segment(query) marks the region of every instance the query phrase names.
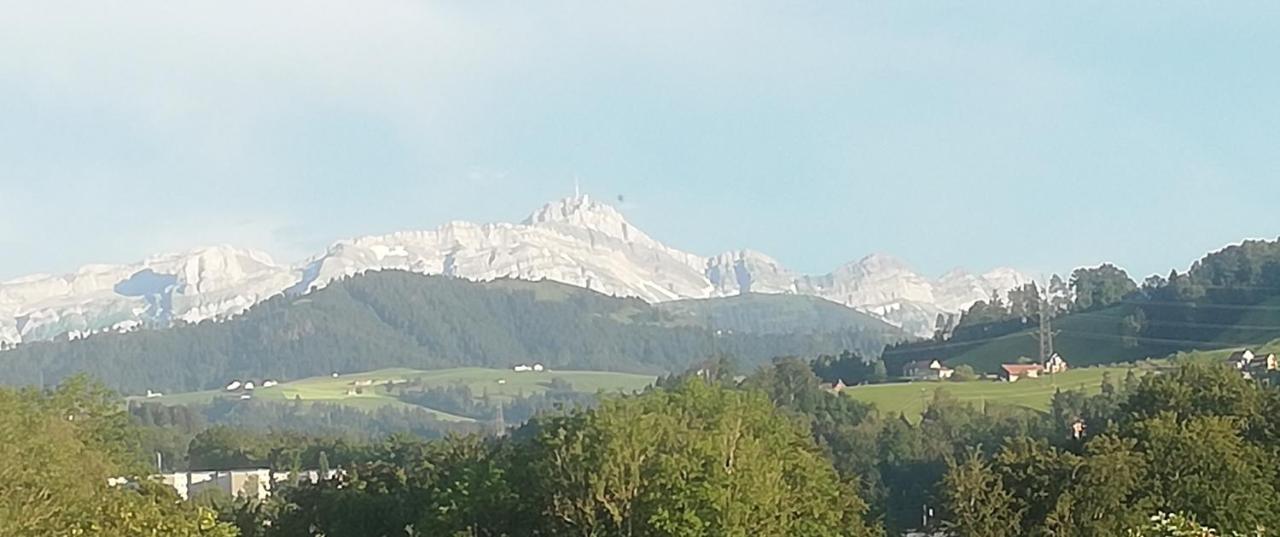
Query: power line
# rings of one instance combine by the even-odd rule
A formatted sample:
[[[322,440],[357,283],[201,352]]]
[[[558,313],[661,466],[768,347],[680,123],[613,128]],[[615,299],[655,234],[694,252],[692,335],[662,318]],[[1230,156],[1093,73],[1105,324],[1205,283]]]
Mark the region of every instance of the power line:
[[[1157,338],[1138,336],[1131,336],[1078,329],[1057,329],[1054,334],[1070,334],[1086,338],[1122,340],[1129,339],[1157,343],[1170,343],[1219,346],[1224,348],[1247,347],[1258,342],[1241,343],[1167,338]],[[891,349],[883,352],[882,356],[912,353],[919,353],[966,346],[973,347],[1000,340],[1023,338],[1037,339],[1038,331],[1019,330],[1021,331],[1003,335],[908,349]],[[1280,331],[1280,326],[1268,327],[1253,325],[1244,325],[1259,330],[1267,329]],[[1210,327],[1233,328],[1238,325],[1213,325],[1205,324],[1200,326]],[[1092,315],[1103,316],[1099,314],[1082,313],[1071,316]],[[1149,324],[1165,323],[1160,321],[1148,321]],[[1182,323],[1190,326],[1196,323]]]
[[[999,340],[1026,337],[1035,337],[1032,333],[1022,330],[1013,333],[1002,335],[950,343],[945,343],[923,347],[917,349],[897,350],[890,349],[883,352],[882,355],[888,355],[921,352],[930,350],[951,348],[965,346],[970,346],[981,343],[985,343]]]
[[[1223,348],[1231,348],[1246,347],[1257,344],[1256,342],[1248,343],[1233,343],[1213,341],[1175,339],[1163,338],[1154,338],[1138,336],[1127,336],[1094,332],[1089,332],[1069,330],[1064,330],[1063,333],[1069,333],[1087,339],[1116,339],[1123,340],[1128,339],[1158,343],[1172,343],[1196,345],[1206,345],[1215,346]]]
[[[1254,325],[1232,324],[1207,323],[1192,321],[1176,321],[1154,320],[1146,320],[1145,324],[1168,326],[1173,326],[1215,328],[1226,328],[1246,330],[1273,330],[1280,331],[1280,324],[1276,325]],[[1111,315],[1100,313],[1079,313],[1071,315],[1071,318],[1085,317],[1092,318],[1120,320]]]
[[[1219,309],[1252,310],[1280,311],[1280,305],[1254,305],[1232,304],[1205,304],[1174,301],[1123,300],[1118,303],[1124,304],[1141,306],[1145,305],[1178,307],[1200,309]]]

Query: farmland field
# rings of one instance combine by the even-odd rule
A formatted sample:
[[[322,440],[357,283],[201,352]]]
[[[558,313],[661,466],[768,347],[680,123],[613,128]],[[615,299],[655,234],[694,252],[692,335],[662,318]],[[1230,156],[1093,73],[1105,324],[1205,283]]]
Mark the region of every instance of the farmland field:
[[[1121,366],[1082,368],[1036,379],[1025,379],[1010,383],[991,380],[979,380],[963,382],[951,381],[937,382],[923,381],[857,386],[846,389],[845,394],[858,400],[874,404],[883,415],[905,414],[911,420],[918,420],[928,401],[932,399],[937,390],[942,389],[961,401],[977,405],[990,404],[1023,407],[1039,411],[1047,410],[1056,390],[1071,390],[1082,389],[1091,394],[1100,392],[1100,384],[1105,374],[1109,373],[1114,382],[1120,383],[1131,368],[1140,376],[1159,367],[1155,362]]]
[[[367,410],[388,406],[424,408],[397,400],[387,386],[419,380],[421,387],[443,387],[465,385],[478,397],[486,395],[492,400],[500,401],[547,391],[553,379],[560,379],[571,384],[574,391],[589,393],[628,393],[640,390],[654,382],[654,376],[598,371],[554,371],[532,372],[478,368],[458,368],[426,371],[400,368],[394,368],[346,375],[315,377],[286,382],[267,388],[259,387],[251,393],[255,401],[293,401],[340,404]],[[150,398],[132,397],[130,401],[143,401],[175,405],[208,403],[218,398],[239,399],[241,391],[208,390]],[[472,421],[468,418],[432,410],[442,419],[452,421]]]

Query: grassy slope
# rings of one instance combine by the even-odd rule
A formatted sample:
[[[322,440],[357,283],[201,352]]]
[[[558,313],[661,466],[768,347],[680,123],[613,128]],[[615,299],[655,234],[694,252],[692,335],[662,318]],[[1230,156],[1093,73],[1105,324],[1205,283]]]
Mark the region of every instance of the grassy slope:
[[[696,299],[667,302],[655,306],[670,315],[673,323],[753,333],[807,333],[865,329],[897,334],[900,330],[872,316],[821,298],[803,295],[749,293],[744,295],[711,299]]]
[[[1082,366],[1137,361],[1145,358],[1169,356],[1180,351],[1210,351],[1260,346],[1280,338],[1280,298],[1275,298],[1248,310],[1234,326],[1225,330],[1208,342],[1181,340],[1138,338],[1136,347],[1125,345],[1120,329],[1120,320],[1133,311],[1134,306],[1126,305],[1073,315],[1061,319],[1054,325],[1056,349],[1073,365]],[[1025,331],[991,341],[950,358],[947,362],[952,365],[970,364],[980,371],[993,372],[1003,363],[1014,362],[1019,356],[1034,357],[1038,356],[1038,345],[1034,331]]]
[[[1242,344],[1254,346],[1280,339],[1280,297],[1275,297],[1246,310],[1234,327],[1226,330],[1216,339],[1221,342],[1235,346]]]
[[[1142,342],[1138,347],[1126,347],[1120,332],[1120,321],[1132,311],[1128,305],[1070,316],[1058,320],[1053,327],[1057,334],[1054,348],[1074,366],[1081,367],[1103,364],[1133,361],[1149,357],[1162,357],[1174,352],[1177,348],[1150,341]],[[1019,357],[1038,357],[1038,341],[1034,329],[996,339],[962,353],[948,360],[949,365],[968,364],[983,372],[996,372],[1002,363],[1015,363]]]
[[[655,378],[651,376],[599,371],[557,371],[517,373],[507,370],[476,368],[459,368],[427,371],[399,368],[392,368],[337,377],[316,377],[283,383],[270,388],[260,388],[254,391],[255,401],[291,401],[299,397],[302,401],[340,404],[367,410],[388,406],[422,408],[399,401],[386,392],[382,386],[387,382],[403,382],[413,379],[421,379],[425,386],[467,385],[477,396],[487,393],[491,399],[504,399],[546,391],[552,379],[559,378],[571,383],[575,390],[588,393],[605,392],[631,392],[640,390],[654,382]],[[239,393],[231,394],[218,390],[171,394],[151,399],[134,397],[130,400],[154,402],[165,404],[206,404],[216,398],[237,398]],[[363,387],[363,394],[353,395],[346,394],[356,381],[372,381],[373,385]],[[427,408],[447,421],[472,421],[466,418]]]
[[[1103,375],[1109,372],[1114,382],[1121,382],[1131,367],[1140,375],[1154,367],[1149,364],[1136,364],[1130,366],[1096,367],[1069,370],[1061,374],[1039,379],[1026,379],[1011,383],[986,380],[963,382],[916,382],[858,386],[847,389],[844,393],[858,400],[874,404],[883,415],[895,415],[901,412],[914,421],[918,419],[928,401],[932,399],[935,391],[943,389],[961,401],[975,404],[980,406],[984,403],[1017,406],[1043,411],[1047,409],[1056,390],[1069,390],[1082,389],[1089,393],[1098,393]]]

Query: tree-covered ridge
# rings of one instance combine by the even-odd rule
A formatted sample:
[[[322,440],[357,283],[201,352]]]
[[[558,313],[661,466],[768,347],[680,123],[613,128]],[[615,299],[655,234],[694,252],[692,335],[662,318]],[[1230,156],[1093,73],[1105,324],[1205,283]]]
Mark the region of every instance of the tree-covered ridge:
[[[990,372],[1000,363],[1038,355],[1037,335],[1040,313],[1034,305],[1043,298],[1049,303],[1057,349],[1074,364],[1085,365],[1129,361],[1164,356],[1185,350],[1255,347],[1280,338],[1280,241],[1251,240],[1208,254],[1183,274],[1173,270],[1167,277],[1152,276],[1137,284],[1124,270],[1108,264],[1075,270],[1068,280],[1057,278],[1044,290],[1032,286],[978,303],[958,318],[939,320],[940,332],[930,341],[904,343],[887,350],[884,357],[892,375],[906,362],[921,359],[950,360],[953,365],[968,364]]]
[[[428,369],[465,365],[504,368],[520,363],[540,362],[555,368],[647,372],[680,371],[696,358],[728,353],[751,365],[777,355],[834,353],[847,348],[873,355],[899,333],[884,323],[853,326],[821,333],[761,334],[715,329],[634,299],[616,298],[551,282],[500,281],[484,283],[388,270],[350,278],[303,297],[278,296],[229,321],[203,323],[162,330],[100,335],[77,341],[28,344],[0,354],[0,381],[12,384],[50,384],[77,372],[87,372],[114,388],[133,394],[149,390],[176,392],[218,388],[233,378],[268,378],[287,379],[398,366]],[[767,318],[768,306],[753,312],[757,319]]]

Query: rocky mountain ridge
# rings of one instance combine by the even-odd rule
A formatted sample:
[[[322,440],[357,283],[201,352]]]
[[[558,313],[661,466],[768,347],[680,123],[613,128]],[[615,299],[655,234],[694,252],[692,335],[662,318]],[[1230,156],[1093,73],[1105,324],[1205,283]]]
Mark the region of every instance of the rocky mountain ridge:
[[[265,253],[223,246],[157,256],[129,265],[89,265],[67,275],[35,275],[0,283],[0,344],[6,345],[107,331],[118,331],[227,318],[279,293],[307,293],[342,278],[372,270],[397,269],[426,274],[441,274],[476,280],[507,278],[557,281],[611,295],[636,297],[652,303],[681,299],[732,296],[747,292],[805,294],[819,297],[873,314],[913,333],[928,334],[938,313],[955,313],[976,301],[1029,281],[1025,276],[1007,267],[979,275],[957,270],[935,280],[922,276],[894,257],[877,253],[820,276],[797,274],[768,256],[748,249],[705,257],[666,246],[629,223],[616,208],[584,196],[575,196],[544,205],[519,224],[451,222],[432,230],[400,232],[338,241],[322,254],[297,264],[279,264]]]

